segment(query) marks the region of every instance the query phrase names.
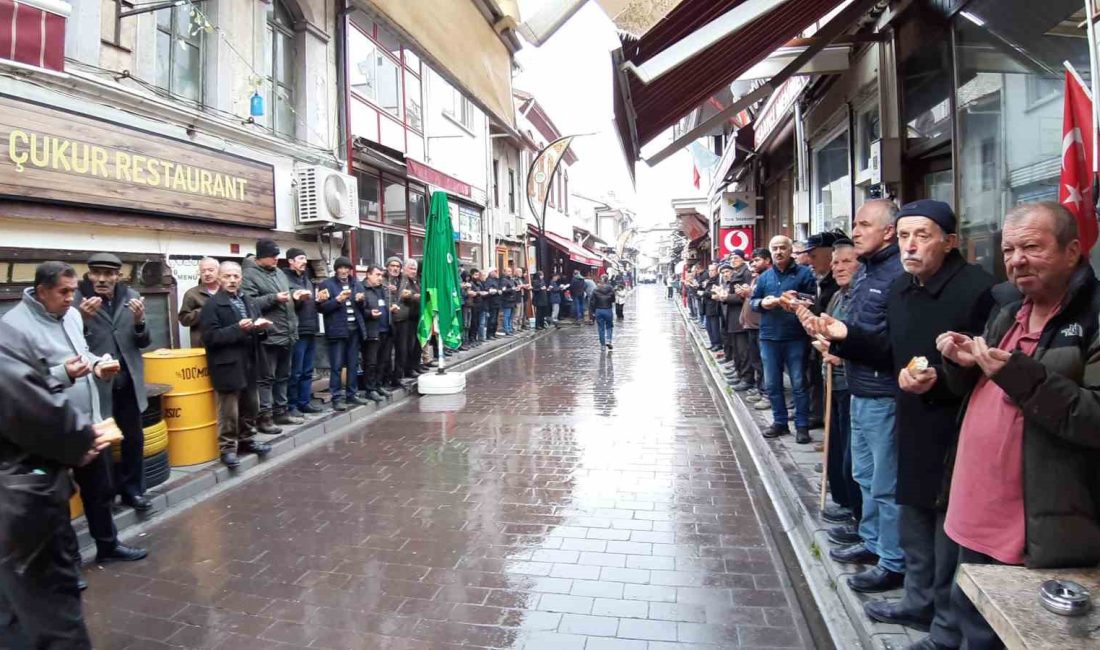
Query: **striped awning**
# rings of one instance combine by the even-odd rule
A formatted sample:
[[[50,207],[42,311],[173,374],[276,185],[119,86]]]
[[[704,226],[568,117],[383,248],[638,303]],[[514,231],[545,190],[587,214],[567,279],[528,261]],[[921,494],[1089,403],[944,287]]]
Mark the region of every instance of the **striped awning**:
[[[60,72],[64,71],[65,28],[70,9],[68,3],[57,0],[0,0],[0,59],[20,65]]]

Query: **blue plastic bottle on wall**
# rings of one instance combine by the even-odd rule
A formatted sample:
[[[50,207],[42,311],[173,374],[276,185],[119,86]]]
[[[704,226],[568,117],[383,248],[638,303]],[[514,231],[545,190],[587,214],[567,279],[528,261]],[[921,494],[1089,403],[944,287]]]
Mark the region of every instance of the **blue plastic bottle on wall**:
[[[255,118],[264,116],[264,98],[260,95],[258,91],[255,91],[250,101],[250,115]]]

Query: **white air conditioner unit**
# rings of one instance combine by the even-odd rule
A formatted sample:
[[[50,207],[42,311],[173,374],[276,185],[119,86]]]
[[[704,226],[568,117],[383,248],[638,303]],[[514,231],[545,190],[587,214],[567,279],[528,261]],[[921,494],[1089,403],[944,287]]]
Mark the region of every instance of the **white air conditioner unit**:
[[[297,225],[298,229],[309,229],[334,226],[344,228],[356,227],[359,223],[357,182],[355,178],[332,168],[320,166],[306,166],[299,168],[297,194],[298,198]]]

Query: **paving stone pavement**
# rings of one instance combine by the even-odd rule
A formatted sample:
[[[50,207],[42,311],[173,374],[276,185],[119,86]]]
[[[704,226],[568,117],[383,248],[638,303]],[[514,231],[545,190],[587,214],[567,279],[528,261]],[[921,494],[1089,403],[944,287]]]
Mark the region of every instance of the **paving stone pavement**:
[[[813,647],[807,627],[764,529],[723,424],[689,345],[669,345],[685,335],[685,325],[658,287],[642,286],[627,306],[627,321],[617,324],[614,353],[599,350],[595,326],[568,326],[470,374],[465,395],[420,398],[174,517],[153,527],[139,542],[151,550],[146,562],[87,568],[86,616],[97,648],[264,648],[489,648],[617,649]]]

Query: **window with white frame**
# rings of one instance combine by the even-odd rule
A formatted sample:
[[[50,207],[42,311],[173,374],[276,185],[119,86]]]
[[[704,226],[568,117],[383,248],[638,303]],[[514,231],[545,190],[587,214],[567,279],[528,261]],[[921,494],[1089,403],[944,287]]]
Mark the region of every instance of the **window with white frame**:
[[[267,106],[265,112],[266,125],[279,135],[292,137],[295,133],[294,94],[295,88],[294,61],[295,63],[293,20],[283,0],[271,0],[266,3],[266,26],[264,48],[264,58]]]
[[[472,104],[468,98],[452,86],[447,83],[444,95],[444,113],[470,130],[474,130],[474,109]]]
[[[379,47],[363,33],[357,29],[351,29],[349,35],[350,83],[352,90],[386,112],[397,118],[402,118],[402,70],[397,61],[386,51]],[[416,85],[417,103],[419,102],[419,84]],[[419,128],[419,108],[417,104],[417,124]]]
[[[202,102],[202,76],[204,40],[205,32],[196,9],[186,5],[156,11],[156,85],[174,95],[195,102]]]

